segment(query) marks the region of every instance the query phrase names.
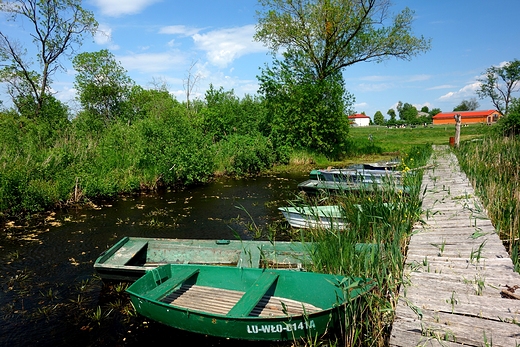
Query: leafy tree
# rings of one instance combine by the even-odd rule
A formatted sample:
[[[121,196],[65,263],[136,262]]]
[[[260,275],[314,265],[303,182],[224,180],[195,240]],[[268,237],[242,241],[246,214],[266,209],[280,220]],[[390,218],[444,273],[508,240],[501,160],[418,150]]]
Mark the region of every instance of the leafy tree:
[[[412,105],[408,103],[404,103],[404,104],[400,101],[399,101],[397,106],[397,110],[399,113],[399,118],[404,121],[410,124],[415,124],[417,120],[418,112],[415,106]]]
[[[435,109],[431,109],[429,112],[430,116],[432,117],[442,112],[441,109],[437,108],[433,108]]]
[[[379,125],[384,125],[385,121],[383,114],[379,111],[377,111],[374,116],[373,119],[374,124]]]
[[[301,55],[294,52],[289,51],[284,53],[284,61],[275,61],[273,68],[265,68],[259,77],[260,83],[260,93],[264,96],[270,128],[269,133],[276,147],[288,146],[289,147],[306,149],[327,155],[331,157],[339,157],[347,150],[348,120],[347,114],[351,114],[350,109],[353,102],[353,97],[345,91],[342,77],[340,73],[333,74],[322,80],[317,79],[312,69],[300,60]]]
[[[128,96],[128,101],[124,110],[128,114],[124,116],[129,120],[133,120],[147,118],[152,118],[154,119],[176,115],[182,111],[173,112],[178,108],[183,106],[170,94],[165,85],[150,89],[145,89],[140,86],[136,85],[132,87]]]
[[[390,117],[389,121],[393,123],[395,123],[397,115],[396,114],[395,110],[393,109],[389,109],[387,112],[387,113]]]
[[[516,59],[500,67],[493,66],[489,68],[484,72],[484,76],[478,80],[481,84],[480,87],[477,91],[477,95],[482,99],[489,97],[496,108],[499,111],[504,115],[508,115],[509,111],[509,106],[511,102],[512,94],[520,90],[520,61]]]
[[[26,57],[26,51],[23,43],[11,38],[5,32],[0,32],[0,60],[5,62],[1,80],[11,85],[11,95],[14,91],[19,95],[32,97],[36,102],[35,116],[39,115],[49,90],[52,75],[61,67],[60,60],[62,55],[69,56],[73,54],[76,46],[81,44],[84,34],[94,34],[97,29],[98,24],[95,19],[92,12],[84,10],[81,6],[81,0],[17,0],[6,2],[0,2],[0,12],[7,13],[9,22],[19,20],[37,48],[38,52],[37,59],[40,68],[39,72],[34,72],[32,61]]]
[[[210,83],[210,88],[205,92],[206,107],[201,110],[201,114],[203,119],[203,124],[204,132],[210,136],[214,142],[218,142],[224,137],[236,132],[236,125],[238,124],[240,119],[239,114],[239,98],[235,95],[233,90],[229,91],[225,91],[223,87],[216,89]]]
[[[73,65],[77,73],[74,84],[78,92],[78,98],[83,108],[87,111],[103,119],[106,124],[115,119],[123,117],[125,113],[125,103],[128,99],[134,83],[127,75],[125,69],[119,65],[112,53],[105,49],[97,52],[87,52],[79,54],[73,59]]]
[[[480,105],[476,99],[477,98],[472,98],[469,100],[464,100],[457,106],[453,109],[454,112],[461,111],[473,111],[479,108]]]
[[[429,109],[428,106],[424,106],[421,108],[421,112],[428,113],[429,113]]]
[[[386,0],[258,0],[263,7],[263,11],[258,12],[259,18],[255,39],[262,42],[274,52],[281,48],[302,52],[305,65],[311,66],[318,81],[324,80],[329,76],[335,76],[345,67],[364,61],[374,61],[379,62],[392,57],[406,59],[430,49],[430,39],[412,36],[413,11],[406,8],[394,17],[391,24],[387,26],[390,2]]]

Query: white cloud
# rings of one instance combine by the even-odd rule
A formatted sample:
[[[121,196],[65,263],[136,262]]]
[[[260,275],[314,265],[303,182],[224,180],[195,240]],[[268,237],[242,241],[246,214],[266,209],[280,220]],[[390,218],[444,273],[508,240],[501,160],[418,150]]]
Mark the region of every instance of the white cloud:
[[[452,100],[455,96],[456,98],[457,93],[455,92],[447,92],[449,93],[442,95],[443,96],[439,97],[439,100],[443,101],[447,101]]]
[[[116,17],[121,15],[134,14],[139,13],[147,7],[162,0],[93,0],[94,5],[98,7],[103,15],[111,16]]]
[[[196,34],[200,31],[200,29],[191,27],[189,27],[182,25],[174,25],[170,26],[162,27],[159,31],[160,34],[168,34],[177,35],[188,36],[192,36]]]
[[[255,25],[248,25],[241,27],[217,30],[204,34],[196,34],[192,36],[197,48],[206,52],[207,58],[211,64],[215,65],[221,68],[227,67],[231,62],[240,57],[247,54],[261,52],[265,52],[266,48],[260,43],[253,41],[253,36],[255,32]]]
[[[385,83],[373,84],[363,83],[358,85],[356,89],[353,91],[368,92],[379,92],[391,89],[396,87],[393,83]]]
[[[432,108],[432,104],[429,102],[424,102],[426,103],[418,104],[413,104],[414,107],[419,111],[421,111],[422,108],[426,106],[426,108],[427,106],[429,110],[430,109]]]
[[[471,97],[475,95],[480,86],[480,82],[476,81],[473,82],[468,84],[458,90],[458,91],[454,92],[452,91],[445,94],[440,97],[439,98],[440,101],[448,101],[457,100],[466,97]]]
[[[113,43],[112,40],[112,28],[105,24],[99,24],[98,28],[94,36],[94,40],[96,44],[104,46],[108,46],[111,50],[118,50],[119,46]]]
[[[455,88],[455,86],[454,85],[450,85],[446,84],[444,85],[435,86],[433,87],[425,89],[427,90],[431,90],[448,89]]]
[[[355,109],[362,109],[368,107],[368,103],[364,102],[360,103],[356,103],[354,106]]]
[[[168,53],[150,53],[132,54],[124,56],[118,56],[117,58],[121,63],[123,67],[129,71],[138,71],[144,73],[158,73],[173,70],[178,70],[180,66],[184,66],[186,62],[185,56],[180,54],[166,52]]]

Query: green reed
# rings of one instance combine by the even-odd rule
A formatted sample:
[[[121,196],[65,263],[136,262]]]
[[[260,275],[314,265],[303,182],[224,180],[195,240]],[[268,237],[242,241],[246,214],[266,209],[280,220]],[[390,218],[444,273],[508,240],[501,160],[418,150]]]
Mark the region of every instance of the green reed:
[[[520,233],[520,138],[487,137],[481,141],[467,142],[462,143],[457,154],[460,165],[463,170],[471,181],[477,194],[482,202],[501,239],[505,241],[517,269],[519,269],[518,252]]]
[[[421,213],[421,193],[422,170],[414,169],[425,165],[431,153],[431,146],[413,147],[410,152],[402,157],[403,182],[391,189],[392,182],[385,182],[369,191],[362,191],[356,194],[344,192],[337,195],[321,195],[310,200],[308,204],[334,204],[339,205],[349,226],[346,230],[338,230],[331,228],[311,229],[302,233],[302,241],[307,242],[311,251],[311,259],[310,270],[320,272],[354,276],[373,280],[377,284],[375,289],[358,301],[349,304],[346,309],[343,328],[340,339],[344,346],[384,346],[391,328],[398,290],[401,284],[405,250],[414,223],[419,220]]]

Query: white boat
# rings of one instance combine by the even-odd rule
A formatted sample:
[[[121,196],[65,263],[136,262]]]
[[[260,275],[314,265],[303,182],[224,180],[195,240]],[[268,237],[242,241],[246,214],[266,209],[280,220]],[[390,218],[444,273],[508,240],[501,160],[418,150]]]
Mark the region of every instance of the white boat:
[[[279,209],[292,227],[300,229],[303,228],[332,228],[342,230],[346,228],[347,224],[344,220],[343,213],[340,206],[334,205],[329,206],[324,206],[286,207],[280,207]]]

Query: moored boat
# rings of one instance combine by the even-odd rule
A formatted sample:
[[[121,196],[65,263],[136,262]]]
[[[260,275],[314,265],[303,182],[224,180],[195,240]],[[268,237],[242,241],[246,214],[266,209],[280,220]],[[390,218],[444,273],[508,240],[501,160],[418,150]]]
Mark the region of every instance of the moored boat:
[[[344,216],[340,206],[334,205],[328,206],[300,206],[302,207],[295,206],[279,207],[279,209],[292,227],[297,229],[304,228],[332,228],[342,230],[346,228],[347,224],[344,220]]]
[[[360,182],[337,181],[317,180],[312,180],[310,179],[298,184],[298,188],[302,191],[310,194],[314,194],[322,192],[335,193],[346,193],[344,194],[354,193],[384,191],[391,191],[404,193],[408,194],[408,190],[400,184],[389,182],[378,183]]]
[[[127,291],[137,312],[148,318],[176,328],[202,334],[227,338],[251,340],[297,340],[304,337],[314,338],[323,334],[341,320],[341,311],[347,305],[369,291],[373,286],[372,281],[363,279],[298,271],[227,267],[168,264],[148,272],[129,287]]]
[[[310,261],[306,247],[311,247],[300,243],[285,242],[226,240],[205,240],[123,237],[120,241],[102,253],[96,260],[94,264],[94,269],[103,280],[134,281],[151,269],[161,265],[173,263],[182,264],[194,264],[217,265],[234,267],[297,268],[302,268],[306,262]]]
[[[341,182],[366,183],[381,183],[395,181],[399,182],[402,176],[400,171],[382,170],[356,169],[323,169],[318,171],[317,177],[326,181]]]

